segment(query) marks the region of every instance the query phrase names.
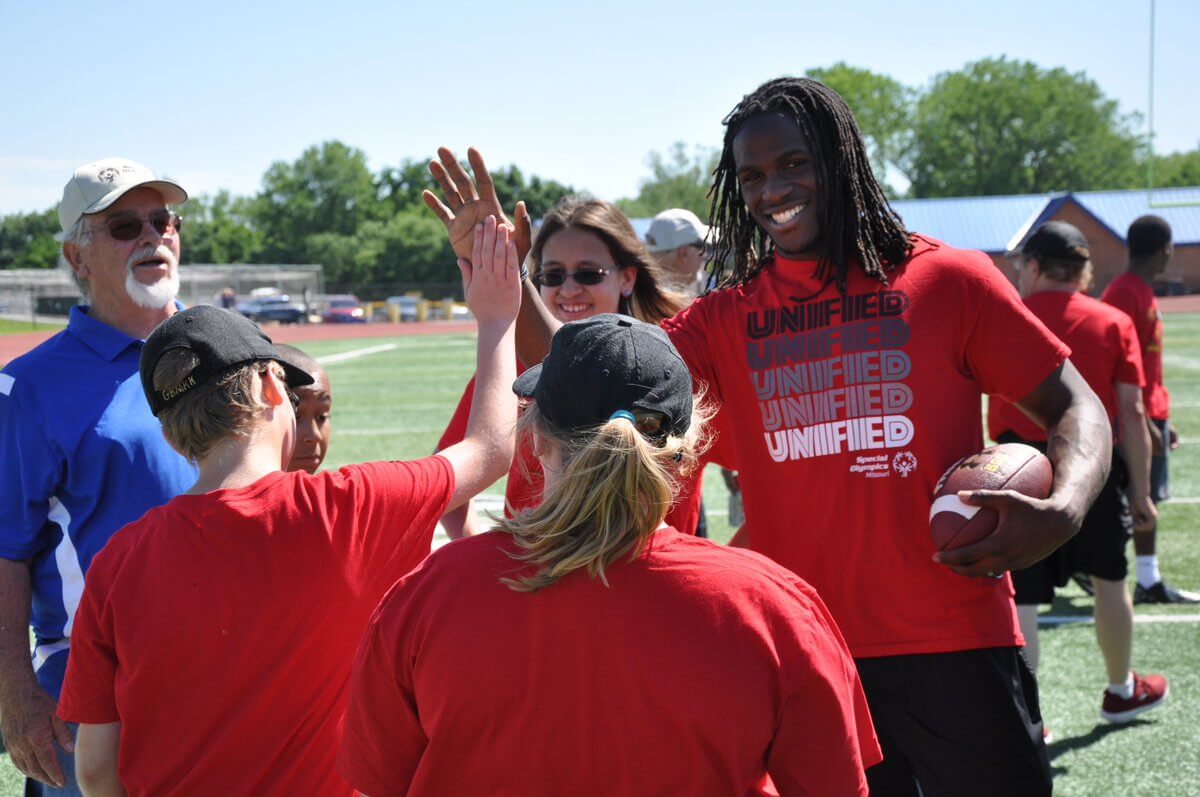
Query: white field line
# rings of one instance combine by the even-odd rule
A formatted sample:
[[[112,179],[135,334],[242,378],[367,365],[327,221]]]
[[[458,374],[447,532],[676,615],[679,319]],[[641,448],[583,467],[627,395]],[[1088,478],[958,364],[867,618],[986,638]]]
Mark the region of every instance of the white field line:
[[[1200,614],[1174,615],[1135,615],[1134,621],[1138,624],[1183,623],[1200,623]],[[1038,617],[1038,625],[1053,626],[1071,624],[1093,624],[1093,618],[1087,615],[1071,616],[1061,616],[1047,615]]]
[[[393,350],[397,348],[397,344],[390,343],[352,350],[346,352],[314,358],[319,364],[324,365],[334,364],[355,359],[362,357]]]
[[[1185,356],[1181,355],[1164,353],[1163,358],[1164,365],[1169,365],[1186,369],[1200,371],[1200,359]]]

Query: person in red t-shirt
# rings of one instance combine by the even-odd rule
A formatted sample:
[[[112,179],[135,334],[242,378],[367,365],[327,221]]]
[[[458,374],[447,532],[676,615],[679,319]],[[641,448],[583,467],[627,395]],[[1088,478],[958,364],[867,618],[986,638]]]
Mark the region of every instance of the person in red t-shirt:
[[[837,93],[812,80],[783,78],[768,82],[742,100],[727,118],[724,147],[715,173],[713,223],[719,233],[712,277],[719,286],[663,325],[699,382],[719,405],[721,463],[739,470],[747,525],[737,539],[797,573],[817,589],[844,633],[859,668],[885,758],[867,773],[873,795],[951,794],[1048,794],[1052,786],[1034,680],[1018,648],[1022,644],[1006,572],[1039,561],[1075,534],[1108,473],[1112,436],[1103,407],[1067,358],[1070,351],[1031,314],[988,257],[907,232],[873,176],[854,117]],[[1006,396],[1048,429],[1055,480],[1050,498],[1040,501],[1008,491],[974,491],[964,500],[997,509],[1001,524],[986,540],[954,550],[935,552],[926,520],[936,482],[949,465],[982,448],[982,393]]]
[[[1151,464],[1151,497],[1157,504],[1168,500],[1168,453],[1178,447],[1178,434],[1169,420],[1169,395],[1163,383],[1162,353],[1163,349],[1163,326],[1158,304],[1152,288],[1154,280],[1167,266],[1173,253],[1172,231],[1168,223],[1159,216],[1147,215],[1134,220],[1128,230],[1129,265],[1127,271],[1112,281],[1102,294],[1102,301],[1122,310],[1132,319],[1139,339],[1146,378],[1144,397],[1153,449]],[[1177,589],[1167,585],[1162,578],[1156,553],[1156,526],[1134,533],[1137,584],[1133,603],[1155,603],[1178,604],[1200,602],[1200,594]]]
[[[365,795],[521,794],[526,795],[725,795],[778,794],[867,795],[864,769],[880,757],[854,664],[833,620],[811,586],[767,558],[679,533],[664,523],[678,473],[697,467],[704,412],[693,407],[691,377],[663,330],[623,315],[603,314],[562,326],[546,359],[517,379],[513,390],[531,402],[520,423],[545,471],[545,499],[538,507],[501,523],[499,530],[444,546],[394,587],[372,619],[354,665],[338,768]]]
[[[76,752],[77,778],[87,794],[173,795],[256,794],[352,795],[334,764],[354,648],[379,600],[393,583],[427,556],[435,523],[446,507],[462,502],[500,476],[512,456],[516,402],[509,389],[515,375],[514,324],[520,297],[518,261],[507,230],[492,218],[475,235],[476,258],[463,266],[467,298],[478,322],[478,389],[465,441],[425,460],[349,466],[334,473],[283,472],[296,441],[296,387],[313,380],[244,316],[219,308],[201,305],[173,315],[148,337],[141,356],[141,383],[169,443],[199,466],[198,482],[185,493],[118,532],[92,563],[72,633],[73,644],[58,713],[66,721],[80,723]]]
[[[544,218],[528,255],[534,267],[526,290],[537,295],[556,321],[564,323],[604,313],[623,313],[655,325],[678,312],[686,303],[685,297],[666,288],[662,272],[618,207],[602,200],[573,196],[563,198]],[[542,479],[539,461],[522,445],[515,456],[507,478],[504,513],[508,517],[541,503]],[[440,160],[431,162],[431,170],[439,182],[447,200],[456,210],[435,200],[432,206],[450,227],[464,212],[456,186],[472,186],[472,182],[451,152],[439,149]],[[471,502],[448,513],[441,522],[451,540],[477,533],[477,517]],[[470,381],[438,445],[438,450],[461,439],[474,384]],[[698,493],[692,501],[681,503],[672,513],[671,520],[691,531],[699,521]],[[478,152],[472,149],[470,155],[481,193],[487,196],[493,183]]]
[[[1076,227],[1058,220],[1041,225],[1024,243],[1017,258],[1020,292],[1027,307],[1072,349],[1072,361],[1103,403],[1118,435],[1111,473],[1100,495],[1087,514],[1079,534],[1040,563],[1012,573],[1019,618],[1030,663],[1036,670],[1039,658],[1037,607],[1053,601],[1055,588],[1063,586],[1074,572],[1088,573],[1094,590],[1096,639],[1105,662],[1109,684],[1102,697],[1101,717],[1109,722],[1126,722],[1163,704],[1169,690],[1166,679],[1158,675],[1143,676],[1131,671],[1134,612],[1125,581],[1129,571],[1125,551],[1132,530],[1153,527],[1157,514],[1149,495],[1150,442],[1141,397],[1143,380],[1139,343],[1131,321],[1124,313],[1081,293],[1091,255],[1086,240]],[[995,396],[988,402],[989,434],[1000,443],[1021,442],[1045,449],[1046,433],[1011,403]]]

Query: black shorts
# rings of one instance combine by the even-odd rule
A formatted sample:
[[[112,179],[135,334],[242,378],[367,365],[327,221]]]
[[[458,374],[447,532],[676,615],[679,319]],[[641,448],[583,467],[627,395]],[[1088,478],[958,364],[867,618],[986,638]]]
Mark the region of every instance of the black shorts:
[[[1133,529],[1132,518],[1125,491],[1128,481],[1128,473],[1122,458],[1114,451],[1110,475],[1085,518],[1079,532],[1053,553],[1028,568],[1011,572],[1017,606],[1053,603],[1056,588],[1063,587],[1074,573],[1083,573],[1106,580],[1123,581],[1128,573],[1127,545]],[[1024,442],[1045,451],[1045,443],[1031,443],[1003,434],[1001,442]]]
[[[855,659],[885,760],[866,771],[871,797],[1013,797],[1038,797],[1051,794],[1052,780],[1038,701],[1036,682],[1020,648],[1006,647],[946,653]]]

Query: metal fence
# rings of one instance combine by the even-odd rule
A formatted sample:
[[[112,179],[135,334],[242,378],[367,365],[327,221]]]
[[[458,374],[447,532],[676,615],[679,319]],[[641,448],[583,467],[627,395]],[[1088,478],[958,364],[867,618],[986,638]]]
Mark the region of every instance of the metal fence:
[[[237,295],[246,295],[258,288],[274,288],[295,298],[324,294],[324,278],[322,265],[243,264],[221,265],[192,264],[180,267],[180,298],[185,304],[218,303],[223,290],[230,287]],[[13,317],[66,316],[71,306],[81,301],[80,295],[69,273],[63,269],[0,270],[0,315]]]

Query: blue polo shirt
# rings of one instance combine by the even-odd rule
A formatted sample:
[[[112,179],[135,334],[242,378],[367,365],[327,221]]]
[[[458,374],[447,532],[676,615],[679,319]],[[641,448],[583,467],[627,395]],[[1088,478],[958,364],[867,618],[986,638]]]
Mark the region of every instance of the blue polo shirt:
[[[89,317],[86,307],[72,307],[67,328],[0,371],[0,556],[12,560],[32,559],[32,625],[36,639],[33,661],[39,684],[57,699],[65,671],[69,639],[86,572],[94,556],[118,529],[193,486],[197,470],[169,447],[145,399],[137,372],[142,342]]]

